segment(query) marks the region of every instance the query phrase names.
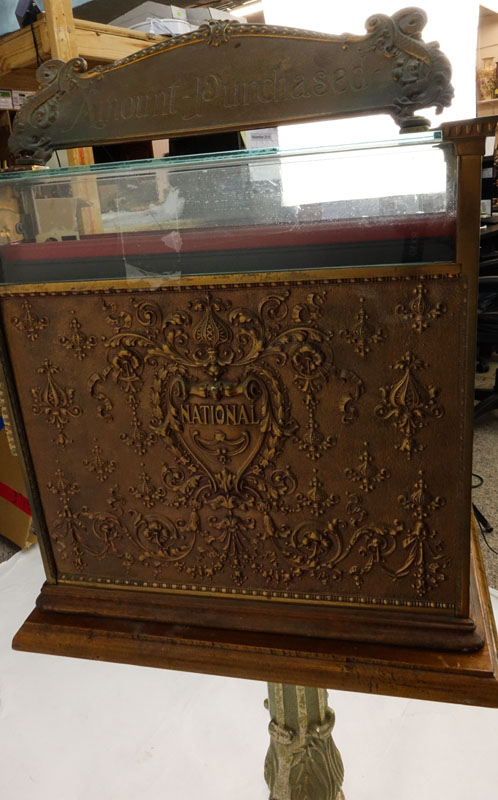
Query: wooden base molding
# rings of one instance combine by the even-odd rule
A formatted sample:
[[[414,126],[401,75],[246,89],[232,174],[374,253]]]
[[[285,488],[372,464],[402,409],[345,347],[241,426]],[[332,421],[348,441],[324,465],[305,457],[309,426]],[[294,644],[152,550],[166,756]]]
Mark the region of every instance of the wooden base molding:
[[[315,609],[312,618],[307,604],[275,604],[274,613],[267,602],[242,598],[213,598],[208,595],[192,596],[117,589],[113,586],[101,588],[62,584],[51,585],[45,584],[37,601],[37,608],[44,612],[76,614],[149,622],[170,623],[257,632],[280,635],[301,635],[304,629],[310,637],[386,644],[465,652],[477,650],[483,646],[483,639],[476,627],[473,617],[478,610],[471,608],[472,618],[458,618],[448,615],[427,614],[422,617],[402,609],[390,611],[379,608],[346,608],[338,606],[323,606]],[[476,605],[475,592],[470,604]]]
[[[497,636],[479,546],[474,540],[472,559],[472,579],[476,629],[484,643],[479,651],[467,654],[369,644],[361,644],[321,638],[203,628],[179,622],[158,622],[91,615],[87,613],[67,613],[35,609],[14,638],[14,649],[229,676],[293,684],[304,684],[345,690],[492,707],[498,707]]]

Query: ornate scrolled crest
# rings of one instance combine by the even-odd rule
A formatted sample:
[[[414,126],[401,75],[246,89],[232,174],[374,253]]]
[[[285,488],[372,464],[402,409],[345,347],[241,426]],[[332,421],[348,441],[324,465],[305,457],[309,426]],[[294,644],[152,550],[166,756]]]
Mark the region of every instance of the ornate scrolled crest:
[[[406,8],[389,17],[378,13],[367,20],[365,36],[346,34],[338,36],[267,25],[246,25],[231,21],[213,21],[188,34],[167,39],[122,60],[89,70],[81,57],[65,63],[53,60],[43,63],[36,74],[43,88],[26,102],[16,119],[9,145],[20,163],[46,163],[53,150],[115,141],[178,136],[192,132],[201,133],[262,127],[270,125],[380,113],[390,114],[403,130],[428,126],[428,120],[414,115],[420,109],[434,107],[438,113],[450,104],[453,93],[450,64],[436,42],[425,43],[420,36],[428,18],[420,8]]]

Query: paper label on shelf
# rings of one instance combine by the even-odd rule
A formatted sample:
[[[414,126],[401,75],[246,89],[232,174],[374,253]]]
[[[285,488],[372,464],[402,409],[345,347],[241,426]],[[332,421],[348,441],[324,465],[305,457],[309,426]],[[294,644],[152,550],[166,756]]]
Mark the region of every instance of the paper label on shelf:
[[[0,109],[12,109],[13,107],[12,95],[10,90],[6,90],[2,89],[0,92]]]
[[[12,107],[17,110],[21,108],[27,98],[36,93],[31,91],[24,91],[12,90]]]

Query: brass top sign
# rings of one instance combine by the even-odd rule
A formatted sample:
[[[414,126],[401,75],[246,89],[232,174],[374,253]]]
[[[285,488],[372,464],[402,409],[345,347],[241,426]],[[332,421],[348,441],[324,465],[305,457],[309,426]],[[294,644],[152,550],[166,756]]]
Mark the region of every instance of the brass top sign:
[[[451,66],[436,42],[425,44],[420,37],[428,17],[418,8],[407,8],[389,17],[378,13],[366,21],[366,36],[345,34],[338,36],[267,25],[245,25],[230,21],[211,22],[188,34],[170,38],[118,62],[88,70],[84,59],[45,62],[36,73],[43,89],[25,103],[15,122],[10,148],[22,163],[46,163],[54,149],[115,142],[264,127],[269,125],[379,113],[389,113],[404,131],[428,125],[427,119],[415,116],[416,110],[435,106],[438,113],[452,101]]]

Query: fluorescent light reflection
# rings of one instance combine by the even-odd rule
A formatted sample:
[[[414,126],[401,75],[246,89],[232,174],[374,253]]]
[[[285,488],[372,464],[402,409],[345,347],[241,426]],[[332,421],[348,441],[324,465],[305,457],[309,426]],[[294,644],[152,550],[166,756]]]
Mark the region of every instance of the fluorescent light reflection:
[[[325,200],[380,197],[445,191],[446,169],[442,153],[436,150],[430,155],[426,152],[409,156],[407,150],[400,148],[404,153],[382,151],[372,158],[348,157],[344,154],[329,161],[314,162],[304,174],[284,165],[282,169],[283,190],[286,204],[321,202]],[[476,112],[475,67],[479,12],[478,0],[468,0],[456,8],[453,0],[424,0],[423,6],[429,20],[422,32],[424,42],[437,41],[452,65],[455,96],[452,105],[438,116],[434,109],[422,110],[420,114],[429,118],[433,127],[438,127],[443,121],[474,118]],[[307,7],[299,0],[263,0],[266,23],[336,34],[347,32],[359,35],[365,34],[365,22],[374,12],[390,15],[404,7],[402,0],[360,0],[347,4],[333,3],[328,0],[316,0]],[[389,115],[374,115],[341,120],[279,127],[279,146],[285,150],[371,141],[372,143],[404,137]]]
[[[282,160],[283,206],[296,206],[328,202],[427,194],[446,194],[446,166],[442,150],[435,148],[417,145],[408,147],[332,153],[310,156],[304,161],[302,157]]]

